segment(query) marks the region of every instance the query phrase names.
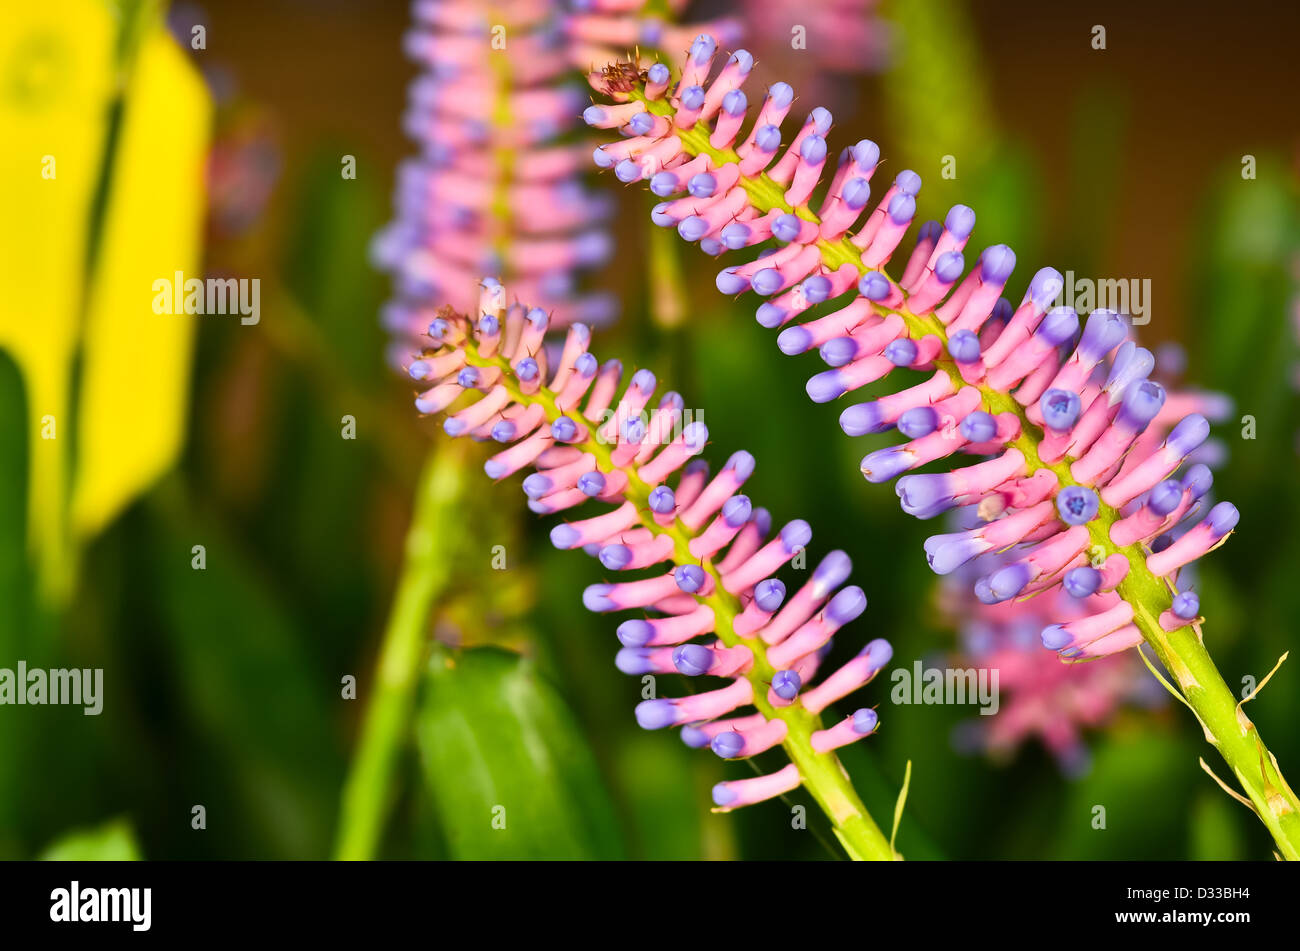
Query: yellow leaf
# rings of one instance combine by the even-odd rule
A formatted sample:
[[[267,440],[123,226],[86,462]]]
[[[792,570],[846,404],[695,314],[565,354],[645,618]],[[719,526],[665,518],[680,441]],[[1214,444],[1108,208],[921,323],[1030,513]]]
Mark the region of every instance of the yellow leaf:
[[[201,244],[204,208],[204,168],[213,107],[199,74],[160,24],[144,38],[128,86],[95,273],[91,285],[84,335],[84,375],[79,395],[77,431],[77,470],[72,509],[74,532],[79,539],[93,535],[174,462],[183,443],[191,356],[197,321],[204,317],[153,313],[154,282],[182,272],[186,279],[201,277]]]
[[[9,351],[22,371],[26,390],[31,467],[29,478],[29,547],[46,594],[66,585],[70,566],[66,521],[68,446],[74,429],[68,416],[69,385],[83,295],[92,204],[99,179],[113,90],[117,28],[105,4],[93,0],[68,0],[62,3],[0,3],[0,198],[6,218],[0,230],[0,346]]]

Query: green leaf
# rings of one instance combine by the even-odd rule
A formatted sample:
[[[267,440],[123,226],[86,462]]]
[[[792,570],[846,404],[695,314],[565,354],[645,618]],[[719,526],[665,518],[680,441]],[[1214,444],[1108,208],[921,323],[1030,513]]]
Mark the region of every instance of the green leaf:
[[[118,818],[96,827],[76,830],[65,834],[45,849],[38,858],[43,861],[140,861],[143,857],[129,820]]]
[[[456,653],[435,649],[427,670],[416,728],[425,785],[431,794],[451,857],[459,859],[615,859],[623,856],[611,801],[580,727],[555,689],[538,675],[532,661],[493,647]]]

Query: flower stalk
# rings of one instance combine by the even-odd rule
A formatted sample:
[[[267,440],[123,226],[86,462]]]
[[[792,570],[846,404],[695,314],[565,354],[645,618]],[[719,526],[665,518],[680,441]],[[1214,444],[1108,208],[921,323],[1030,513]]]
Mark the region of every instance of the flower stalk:
[[[1286,859],[1300,856],[1300,803],[1203,647],[1197,595],[1175,586],[1181,568],[1225,541],[1238,520],[1235,507],[1219,502],[1194,526],[1212,479],[1193,454],[1208,436],[1209,424],[1194,408],[1213,414],[1212,399],[1168,393],[1148,377],[1152,363],[1119,315],[1096,309],[1084,326],[1071,308],[1051,307],[1061,288],[1060,274],[1047,267],[1036,274],[1018,309],[1000,298],[1016,259],[1004,244],[986,249],[965,279],[963,251],[975,221],[972,210],[957,205],[943,222],[925,223],[899,280],[883,271],[915,216],[920,176],[902,171],[872,212],[866,206],[880,150],[866,139],[844,152],[816,213],[811,199],[827,169],[829,112],[815,108],[784,152],[780,126],[794,99],[785,83],[771,86],[747,137],[742,129],[748,105],[741,88],[753,65],[752,56],[737,50],[710,82],[717,42],[703,35],[694,42],[675,86],[665,65],[616,64],[590,76],[594,87],[616,101],[588,124],[623,130],[624,140],[598,149],[594,159],[626,182],[645,180],[664,199],[652,217],[714,256],[747,247],[768,248],[748,264],[726,268],[717,276],[720,291],[768,296],[755,315],[764,327],[784,326],[778,345],[789,355],[817,349],[831,369],[810,378],[807,391],[815,402],[829,402],[900,367],[934,373],[924,384],[843,411],[840,424],[850,436],[896,428],[912,441],[865,456],[862,474],[873,483],[896,478],[904,509],[924,519],[951,510],[966,517],[964,532],[932,537],[925,546],[932,568],[944,575],[986,551],[1013,550],[1021,559],[976,583],[976,594],[989,605],[1058,587],[1096,607],[1084,620],[1044,628],[1043,643],[1073,663],[1149,643],[1238,780]],[[994,457],[985,463],[936,475],[902,475],[910,469],[958,452]],[[815,305],[841,297],[853,302],[829,315],[807,320]],[[1182,480],[1168,478],[1187,462]]]

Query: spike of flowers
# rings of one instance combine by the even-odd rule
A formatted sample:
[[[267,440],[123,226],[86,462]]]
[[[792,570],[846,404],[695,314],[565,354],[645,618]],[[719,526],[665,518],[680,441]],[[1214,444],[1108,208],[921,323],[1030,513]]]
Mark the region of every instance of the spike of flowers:
[[[961,506],[973,506],[981,522],[965,531],[934,536],[926,542],[927,559],[937,573],[949,573],[979,555],[1018,546],[1016,562],[976,582],[976,595],[990,603],[1058,587],[1070,572],[1112,564],[1119,606],[1042,630],[1043,644],[1073,659],[1089,659],[1150,642],[1246,788],[1257,811],[1289,857],[1300,857],[1300,801],[1291,793],[1200,643],[1199,619],[1172,612],[1179,570],[1225,541],[1238,520],[1231,502],[1194,512],[1199,521],[1172,541],[1171,529],[1196,506],[1195,484],[1166,485],[1208,435],[1208,423],[1198,406],[1154,446],[1142,437],[1170,401],[1164,387],[1148,377],[1154,360],[1132,340],[1128,322],[1115,312],[1095,309],[1083,323],[1071,308],[1052,306],[1063,288],[1060,272],[1043,267],[1014,308],[1003,296],[1017,259],[1004,244],[987,247],[966,266],[975,212],[958,204],[939,222],[925,222],[897,280],[885,271],[916,216],[920,176],[904,169],[882,191],[874,208],[868,201],[881,152],[869,139],[842,150],[834,169],[826,139],[833,117],[814,107],[792,137],[779,128],[793,104],[793,91],[784,82],[770,86],[751,123],[747,103],[723,104],[746,80],[749,54],[738,50],[715,73],[716,43],[702,36],[693,44],[677,82],[643,83],[640,65],[607,67],[592,84],[629,112],[622,139],[599,149],[596,164],[613,168],[623,181],[645,180],[663,200],[651,217],[713,255],[762,244],[757,258],[723,269],[716,281],[722,293],[767,296],[755,314],[762,327],[783,328],[777,343],[788,355],[819,349],[831,368],[810,378],[807,391],[816,403],[836,400],[903,367],[927,374],[925,381],[843,410],[839,422],[849,436],[898,429],[910,441],[867,454],[860,469],[869,482],[893,480],[904,509],[924,519]],[[962,455],[988,459],[947,473],[907,474],[922,465]],[[1163,513],[1151,502],[1156,491],[1175,507]],[[697,194],[691,185],[703,175],[715,186]],[[811,309],[835,298],[838,307],[826,314]]]
[[[646,11],[652,5],[643,0],[564,0],[569,12],[565,19],[565,31],[569,41],[571,62],[576,68],[589,69],[593,64],[608,62],[634,48],[653,50],[684,50],[696,35],[704,32],[727,44],[738,42],[742,32],[739,20],[723,18],[683,26],[679,21],[688,0],[665,0],[657,14]]]
[[[601,511],[560,523],[550,533],[556,548],[586,550],[619,580],[587,588],[583,601],[592,612],[640,612],[619,624],[617,666],[628,674],[673,673],[723,679],[726,685],[684,697],[646,700],[636,708],[636,720],[648,730],[680,725],[684,741],[727,758],[750,757],[780,744],[792,764],[769,776],[721,783],[714,791],[715,804],[723,811],[778,796],[802,784],[822,804],[850,855],[891,859],[892,851],[861,803],[831,750],[875,731],[875,712],[862,709],[838,725],[823,729],[819,713],[869,682],[892,656],[888,642],[873,639],[857,656],[816,684],[814,679],[838,628],[859,616],[867,604],[861,588],[843,586],[851,567],[844,552],[831,552],[789,599],[776,573],[807,546],[812,532],[805,521],[792,521],[773,534],[771,516],[739,492],[755,466],[750,454],[738,451],[713,477],[699,456],[708,440],[704,423],[692,420],[675,392],[655,398],[656,378],[648,370],[637,371],[619,396],[622,367],[616,360],[601,365],[588,349],[590,333],[584,324],[572,325],[554,362],[539,344],[549,325],[544,311],[504,305],[500,286],[487,279],[476,322],[445,308],[431,330],[432,344],[409,365],[410,375],[424,387],[415,402],[422,414],[444,413],[447,434],[499,441],[503,448],[484,464],[488,476],[499,480],[532,468],[522,483],[531,510],[549,515],[593,502]]]
[[[396,337],[392,357],[399,362],[433,317],[430,299],[467,311],[476,305],[473,289],[482,273],[509,280],[513,289],[553,313],[557,325],[577,320],[599,325],[613,316],[610,296],[575,292],[578,273],[601,264],[608,256],[608,238],[599,222],[609,214],[607,196],[587,193],[579,181],[591,147],[567,141],[586,100],[583,90],[565,82],[571,71],[559,9],[549,0],[502,0],[489,10],[471,0],[418,0],[413,5],[415,24],[406,37],[406,51],[424,70],[411,87],[405,127],[422,152],[398,168],[394,221],[375,239],[374,256],[394,276],[395,298],[385,309],[384,324]]]

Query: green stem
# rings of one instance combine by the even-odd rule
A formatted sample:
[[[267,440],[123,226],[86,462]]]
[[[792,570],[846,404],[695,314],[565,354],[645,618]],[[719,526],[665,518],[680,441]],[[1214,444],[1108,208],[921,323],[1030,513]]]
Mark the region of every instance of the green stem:
[[[1147,548],[1139,543],[1121,547],[1111,541],[1110,530],[1121,514],[1103,502],[1098,515],[1088,525],[1096,561],[1117,553],[1126,557],[1131,567],[1117,591],[1134,609],[1134,622],[1177,683],[1182,695],[1204,728],[1207,740],[1219,751],[1246,792],[1254,810],[1273,836],[1282,855],[1288,859],[1300,859],[1300,802],[1282,776],[1276,760],[1220,675],[1204,646],[1198,624],[1190,624],[1168,633],[1159,624],[1160,615],[1170,607],[1174,592],[1167,581],[1152,574],[1146,564]],[[1012,396],[979,384],[983,408],[993,414],[1014,413],[1021,422],[1021,434],[1007,444],[1025,455],[1028,476],[1045,467],[1055,473],[1061,488],[1080,484],[1071,476],[1069,457],[1047,465],[1037,453],[1043,435]],[[934,365],[948,374],[957,388],[965,385],[955,362],[946,354],[947,330],[934,314],[914,314],[904,305],[898,309],[875,307],[902,317],[912,340],[933,334],[945,345]],[[765,174],[739,180],[760,213],[778,208],[817,224],[821,220],[807,205],[793,206],[784,201],[785,188]],[[712,148],[706,131],[699,125],[687,130],[673,128],[688,155],[707,154],[717,166],[740,161],[734,150]],[[848,263],[867,273],[860,250],[847,238],[817,241],[824,266],[832,271]],[[671,118],[675,109],[665,100],[648,100],[640,89],[630,94],[653,113]]]
[[[648,502],[651,487],[641,480],[632,466],[621,468],[613,464],[610,447],[589,430],[583,440],[568,444],[594,456],[602,472],[622,471],[629,481],[621,496],[635,506],[641,526],[656,535],[668,535],[674,542],[674,560],[679,564],[697,564],[713,577],[712,594],[694,596],[713,610],[717,637],[728,647],[744,646],[752,652],[754,662],[746,675],[753,689],[753,706],[767,718],[784,720],[788,730],[782,746],[799,771],[802,783],[827,815],[839,840],[853,859],[891,860],[898,857],[860,799],[838,757],[833,752],[817,753],[809,743],[812,733],[823,728],[821,718],[797,702],[780,708],[768,703],[767,692],[776,671],[767,658],[767,648],[760,638],[742,638],[734,632],[734,620],[742,609],[739,600],[722,588],[721,576],[710,559],[701,559],[689,552],[689,542],[698,534],[679,520],[665,526],[656,522]],[[468,364],[501,371],[501,382],[514,402],[524,405],[541,405],[551,424],[565,414],[547,388],[525,394],[518,385],[508,361],[500,356],[482,357],[472,340],[465,343]]]
[[[393,779],[399,754],[407,736],[419,674],[426,651],[426,633],[431,605],[448,584],[458,509],[463,500],[466,477],[466,448],[457,442],[441,442],[428,456],[418,486],[413,517],[406,539],[405,558],[382,643],[370,701],[342,797],[339,825],[334,856],[341,860],[364,860],[374,857],[393,798]]]

